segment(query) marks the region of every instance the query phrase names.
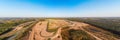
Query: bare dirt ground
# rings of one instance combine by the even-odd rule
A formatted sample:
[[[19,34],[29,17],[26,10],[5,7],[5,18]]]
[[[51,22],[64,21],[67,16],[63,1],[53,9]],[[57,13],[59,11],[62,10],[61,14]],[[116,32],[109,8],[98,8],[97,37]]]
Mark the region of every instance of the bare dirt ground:
[[[63,28],[58,25],[62,25],[66,22],[68,21],[63,20],[65,21],[61,20],[63,21],[59,21],[53,20],[55,21],[57,26],[59,27],[57,31],[55,32],[49,32],[46,30],[47,28],[48,21],[41,21],[34,26],[33,27],[31,31],[30,31],[28,35],[24,40],[62,40],[61,33],[61,29]],[[119,40],[119,39],[113,36],[110,32],[103,30],[99,28],[97,28],[88,24],[87,24],[80,22],[75,22],[71,21],[71,22],[72,23],[68,22],[69,25],[67,26],[72,26],[68,29],[77,29],[75,30],[79,29],[78,30],[80,29],[84,31],[93,37],[97,39],[95,40]]]
[[[27,40],[48,40],[49,38],[58,40],[62,40],[62,38],[56,38],[57,36],[57,34],[58,36],[61,29],[60,27],[56,33],[56,35],[52,32],[47,32],[46,30],[48,21],[43,21],[38,23],[32,28],[32,30],[29,35],[28,39],[24,39]],[[53,37],[53,35],[54,35],[54,36]]]

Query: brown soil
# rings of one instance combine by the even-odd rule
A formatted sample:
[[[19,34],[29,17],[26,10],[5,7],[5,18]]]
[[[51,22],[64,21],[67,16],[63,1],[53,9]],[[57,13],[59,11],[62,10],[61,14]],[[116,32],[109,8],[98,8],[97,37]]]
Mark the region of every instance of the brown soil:
[[[63,27],[62,26],[66,26],[66,25],[69,26],[69,29],[74,29],[74,30],[81,30],[87,33],[87,34],[96,39],[96,40],[118,40],[119,39],[113,36],[113,34],[107,31],[103,30],[99,28],[97,28],[88,24],[82,23],[82,22],[73,22],[72,20],[71,23],[68,22],[64,20],[62,20],[61,21],[60,20],[58,21],[58,20],[53,20],[55,22],[55,24],[53,23],[53,25],[57,26],[58,27],[59,27],[58,30],[56,32],[49,32],[45,30],[47,29],[47,24],[48,24],[48,21],[41,21],[34,26],[33,26],[32,30],[29,32],[28,36],[25,37],[25,40],[63,40],[63,38],[61,34],[62,32],[61,31],[64,31],[62,30]],[[68,33],[66,33],[67,35]],[[66,24],[64,25],[64,24]],[[61,25],[63,25],[61,26]],[[71,24],[72,23],[72,24]]]

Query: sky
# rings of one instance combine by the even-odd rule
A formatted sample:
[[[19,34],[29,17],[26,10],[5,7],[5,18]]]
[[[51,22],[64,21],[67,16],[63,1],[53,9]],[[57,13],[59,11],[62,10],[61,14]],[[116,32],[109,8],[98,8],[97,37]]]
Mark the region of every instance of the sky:
[[[120,17],[120,0],[0,0],[0,17]]]

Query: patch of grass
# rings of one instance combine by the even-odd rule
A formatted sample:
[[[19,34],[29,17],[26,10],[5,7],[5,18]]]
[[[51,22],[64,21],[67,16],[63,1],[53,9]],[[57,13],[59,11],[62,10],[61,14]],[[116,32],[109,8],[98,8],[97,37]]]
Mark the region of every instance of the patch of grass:
[[[96,39],[92,37],[88,34],[85,32],[81,30],[68,29],[62,30],[62,33],[61,33],[63,40],[96,40]]]
[[[51,26],[50,25],[50,21],[49,22],[48,20],[47,27],[46,31],[49,32],[56,32],[58,28],[50,28]]]
[[[71,27],[69,26],[64,26],[66,27],[62,27],[62,29],[67,29]]]
[[[47,31],[50,32],[55,32],[59,29],[58,28],[54,28],[50,29],[48,27]]]
[[[48,40],[51,40],[51,38],[48,38]]]

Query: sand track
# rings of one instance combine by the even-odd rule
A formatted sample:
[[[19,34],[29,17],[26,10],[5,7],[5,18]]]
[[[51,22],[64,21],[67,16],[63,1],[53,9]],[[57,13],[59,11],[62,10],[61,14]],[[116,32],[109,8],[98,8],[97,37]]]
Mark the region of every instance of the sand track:
[[[59,27],[56,33],[54,32],[48,32],[46,31],[47,27],[48,21],[41,21],[34,26],[33,27],[32,29],[29,33],[28,39],[25,40],[49,40],[47,39],[56,40],[62,40],[61,33],[61,31],[62,27]],[[68,29],[74,29],[79,30],[80,29],[84,31],[93,37],[97,39],[95,40],[118,40],[118,39],[111,35],[107,35],[110,34],[111,34],[111,33],[101,29],[97,28],[95,28],[95,27],[88,24],[83,23],[81,22],[77,22],[71,21],[72,24],[71,24],[67,26],[72,26]],[[96,30],[101,32],[92,32],[94,31],[89,29],[92,28],[95,30]],[[59,23],[59,22],[58,21],[58,23]],[[61,21],[61,23],[62,23],[62,22]],[[63,21],[63,23],[64,23],[64,22]],[[108,34],[105,34],[106,33]],[[58,36],[59,36],[59,37],[58,38]]]
[[[47,40],[48,38],[52,38],[51,39],[56,37],[53,37],[54,33],[55,32],[48,32],[46,31],[47,27],[48,21],[43,21],[38,23],[32,28],[32,30],[29,35],[29,39],[27,40]],[[58,35],[58,32],[57,33]],[[42,37],[42,35],[43,35],[43,36]]]

